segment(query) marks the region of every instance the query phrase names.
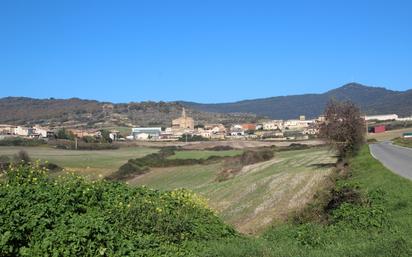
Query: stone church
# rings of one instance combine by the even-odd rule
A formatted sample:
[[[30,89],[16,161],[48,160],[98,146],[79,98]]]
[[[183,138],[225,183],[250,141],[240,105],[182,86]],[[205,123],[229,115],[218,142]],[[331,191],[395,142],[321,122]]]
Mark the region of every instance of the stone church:
[[[172,121],[172,129],[175,130],[194,130],[194,119],[190,117],[187,117],[186,114],[185,108],[183,108],[182,112],[182,116]]]

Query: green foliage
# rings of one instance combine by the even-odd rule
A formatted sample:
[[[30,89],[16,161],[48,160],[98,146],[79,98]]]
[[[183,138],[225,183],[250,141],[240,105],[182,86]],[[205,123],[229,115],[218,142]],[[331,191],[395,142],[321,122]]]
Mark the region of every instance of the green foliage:
[[[112,139],[110,137],[110,131],[106,130],[107,129],[102,129],[101,131],[100,129],[101,135],[101,141],[104,143],[111,143],[112,141]]]
[[[119,147],[117,144],[105,143],[99,142],[96,138],[94,142],[91,138],[87,138],[86,141],[81,141],[80,139],[77,143],[77,150],[112,150],[119,149]],[[59,149],[72,150],[76,150],[76,144],[74,141],[70,140],[54,140],[49,142],[49,145],[53,146]]]
[[[37,165],[17,165],[7,171],[7,179],[0,184],[0,256],[196,256],[195,250],[189,246],[195,243],[235,236],[233,228],[221,222],[213,212],[207,208],[205,201],[189,191],[183,190],[160,192],[142,187],[132,188],[122,184],[103,181],[88,182],[80,177],[71,175],[52,180],[46,176],[47,170]]]
[[[18,137],[11,137],[13,138],[8,138],[1,140],[0,141],[0,146],[36,146],[43,145],[47,143],[45,140],[41,139],[30,139]]]
[[[184,134],[186,135],[182,135],[178,140],[178,141],[185,142],[190,142],[202,141],[206,141],[210,140],[206,138],[198,135]]]
[[[57,139],[74,140],[75,136],[69,131],[64,128],[62,128],[58,130],[55,134],[56,139]]]

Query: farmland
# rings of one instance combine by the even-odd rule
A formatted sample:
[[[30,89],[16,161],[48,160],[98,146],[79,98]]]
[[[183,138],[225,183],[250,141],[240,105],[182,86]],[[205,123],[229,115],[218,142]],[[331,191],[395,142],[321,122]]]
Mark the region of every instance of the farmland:
[[[218,212],[223,219],[233,225],[241,232],[254,234],[261,231],[275,220],[282,220],[291,212],[297,210],[311,200],[314,193],[324,183],[331,171],[327,164],[335,163],[335,159],[329,151],[323,148],[316,148],[307,150],[276,152],[274,159],[265,162],[243,167],[240,173],[232,179],[220,182],[216,180],[218,174],[222,169],[222,163],[216,163],[209,165],[196,165],[179,167],[153,168],[149,173],[136,177],[128,182],[133,185],[143,185],[162,190],[171,190],[177,188],[186,188],[191,189],[209,199],[209,205]],[[184,154],[187,158],[200,156],[198,152],[178,152],[177,156]]]
[[[240,150],[229,150],[221,151],[201,150],[193,150],[191,151],[179,151],[174,155],[169,157],[169,159],[206,159],[212,156],[220,156],[218,157],[227,156],[234,156],[239,155],[244,151]]]
[[[3,155],[12,156],[21,150],[26,151],[32,159],[42,159],[56,164],[64,168],[69,171],[71,171],[94,178],[98,177],[100,175],[104,176],[116,170],[130,158],[137,158],[157,151],[157,149],[150,148],[136,147],[121,148],[116,150],[83,151],[64,150],[47,147],[0,147],[0,156]]]

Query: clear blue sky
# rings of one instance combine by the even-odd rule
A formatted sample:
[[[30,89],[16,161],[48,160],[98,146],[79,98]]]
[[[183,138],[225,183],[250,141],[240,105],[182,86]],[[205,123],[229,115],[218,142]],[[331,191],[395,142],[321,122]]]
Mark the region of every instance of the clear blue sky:
[[[187,0],[110,1],[40,0],[0,0],[0,96],[26,96],[40,98],[63,98],[76,97],[117,102],[152,100],[185,100],[201,102],[224,102],[245,99],[313,92],[323,92],[352,81],[399,90],[412,89],[412,1],[380,0],[274,1],[242,0],[228,1]]]

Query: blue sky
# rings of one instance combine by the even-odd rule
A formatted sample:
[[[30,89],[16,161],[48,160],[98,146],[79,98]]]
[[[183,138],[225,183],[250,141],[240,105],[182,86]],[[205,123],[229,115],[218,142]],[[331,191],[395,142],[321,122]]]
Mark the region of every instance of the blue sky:
[[[185,100],[201,102],[224,102],[281,95],[323,92],[352,81],[399,90],[412,89],[412,1],[367,1],[357,0],[299,1],[219,0],[215,1],[199,0],[98,1],[74,0],[45,1],[39,0],[0,0],[0,96],[24,96],[40,98],[63,98],[76,97],[117,102],[152,100],[158,101]]]

